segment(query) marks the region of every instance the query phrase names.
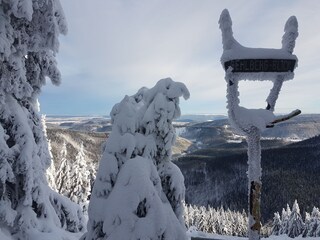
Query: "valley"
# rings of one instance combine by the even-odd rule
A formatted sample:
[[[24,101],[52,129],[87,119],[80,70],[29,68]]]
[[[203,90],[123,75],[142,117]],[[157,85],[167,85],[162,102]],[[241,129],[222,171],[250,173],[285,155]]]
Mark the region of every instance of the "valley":
[[[246,142],[243,136],[235,134],[228,123],[227,119],[220,116],[211,120],[207,116],[183,117],[176,124],[178,136],[173,152],[174,161],[180,168],[185,178],[186,192],[186,202],[190,204],[217,207],[223,207],[241,211],[247,208],[247,178],[246,174],[247,168]],[[263,132],[262,147],[263,189],[262,194],[262,213],[263,221],[267,222],[273,217],[273,213],[285,207],[287,203],[291,205],[297,198],[302,212],[311,211],[313,206],[320,206],[320,190],[319,186],[320,182],[320,136],[320,115],[303,115]],[[105,142],[111,129],[111,124],[108,118],[89,118],[58,119],[49,117],[47,121],[48,129],[48,137],[51,141],[52,151],[56,166],[59,166],[59,149],[64,140],[67,144],[68,156],[71,161],[75,158],[81,142],[83,143],[88,162],[93,163],[96,168]]]

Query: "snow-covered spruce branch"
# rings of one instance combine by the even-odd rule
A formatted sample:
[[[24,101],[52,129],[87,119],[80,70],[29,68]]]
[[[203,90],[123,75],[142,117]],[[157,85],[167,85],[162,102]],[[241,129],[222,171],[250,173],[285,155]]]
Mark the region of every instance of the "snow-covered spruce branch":
[[[40,119],[37,99],[42,87],[49,78],[54,85],[60,84],[60,75],[55,58],[59,44],[58,38],[60,34],[65,34],[67,30],[65,19],[59,0],[42,1],[38,0],[29,0],[15,1],[1,1],[0,9],[0,123],[0,227],[10,234],[14,234],[16,239],[34,239],[38,235],[51,232],[56,228],[75,232],[83,229],[83,222],[82,213],[79,207],[68,199],[56,193],[49,187],[45,174],[52,161],[49,150],[49,145],[46,139],[45,132]]]

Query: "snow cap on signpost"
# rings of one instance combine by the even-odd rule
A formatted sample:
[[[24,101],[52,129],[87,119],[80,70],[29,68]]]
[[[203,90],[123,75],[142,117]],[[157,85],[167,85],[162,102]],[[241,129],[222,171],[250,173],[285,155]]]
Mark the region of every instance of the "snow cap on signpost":
[[[245,134],[251,125],[263,131],[267,127],[273,127],[273,124],[290,118],[299,114],[301,110],[296,110],[279,120],[273,114],[275,104],[284,81],[293,79],[294,75],[294,70],[297,66],[297,59],[296,55],[292,54],[295,45],[295,41],[298,36],[298,25],[296,17],[291,16],[285,24],[284,33],[282,40],[282,48],[277,49],[271,48],[251,48],[242,46],[233,36],[232,23],[228,10],[224,9],[221,14],[219,21],[220,28],[222,32],[223,53],[221,57],[221,62],[226,74],[225,78],[228,84],[228,91],[227,95],[228,101],[228,112],[231,124],[236,129]],[[273,86],[266,100],[267,104],[266,109],[248,109],[239,106],[238,80],[268,80],[273,82]]]
[[[288,80],[294,77],[293,71],[297,66],[297,57],[292,53],[295,45],[295,41],[298,35],[298,24],[295,16],[291,16],[286,23],[284,30],[285,32],[282,39],[282,48],[278,49],[268,48],[250,48],[242,46],[233,36],[232,23],[228,10],[224,9],[220,16],[219,23],[222,33],[223,53],[221,59],[222,67],[227,71],[231,66],[231,70],[239,80],[269,80],[278,79],[280,74],[283,78],[283,80]]]

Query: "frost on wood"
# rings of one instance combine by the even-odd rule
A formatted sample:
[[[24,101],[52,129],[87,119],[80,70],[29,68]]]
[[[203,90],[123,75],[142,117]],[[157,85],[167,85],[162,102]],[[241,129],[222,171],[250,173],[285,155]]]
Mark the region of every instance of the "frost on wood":
[[[226,70],[225,80],[226,79],[228,85],[227,94],[228,103],[227,107],[232,126],[243,134],[247,134],[252,125],[262,131],[275,119],[275,117],[272,112],[274,111],[276,101],[278,98],[283,82],[283,81],[291,79],[294,77],[294,73],[290,71],[286,72],[232,72],[232,67]],[[224,68],[224,63],[231,60],[248,59],[292,59],[297,61],[297,57],[292,54],[298,34],[298,25],[296,17],[293,16],[289,18],[285,25],[283,38],[282,39],[282,48],[278,49],[256,48],[252,48],[244,47],[234,38],[232,28],[232,21],[227,9],[222,11],[219,21],[220,28],[222,32],[223,53],[221,58],[221,62]],[[273,86],[266,100],[267,104],[267,109],[248,109],[239,106],[239,101],[238,82],[241,80],[269,80],[274,82]]]
[[[66,33],[66,26],[62,9],[58,0],[50,0],[46,1],[38,0],[14,0],[12,1],[1,1],[0,8],[0,116],[0,206],[0,226],[21,239],[28,239],[31,233],[34,237],[37,232],[50,232],[55,228],[63,228],[74,232],[82,229],[82,214],[78,206],[50,189],[46,177],[46,171],[51,163],[51,159],[45,134],[38,111],[37,100],[38,95],[47,77],[55,84],[60,84],[60,75],[54,56],[58,50],[58,33]]]
[[[167,78],[160,80],[152,89],[142,88],[133,96],[125,96],[123,100],[114,106],[111,112],[113,127],[100,163],[91,198],[88,211],[89,217],[87,232],[82,239],[172,239],[185,239],[182,201],[184,200],[185,189],[183,176],[177,166],[171,162],[171,149],[175,139],[175,132],[171,121],[180,116],[179,97],[189,98],[189,93],[185,85]]]
[[[234,38],[232,28],[232,21],[227,8],[221,14],[219,21],[219,25],[222,32],[223,53],[221,57],[221,62],[224,68],[224,63],[230,60],[241,59],[289,59],[296,60],[296,67],[297,65],[297,57],[292,54],[295,45],[295,41],[298,35],[298,25],[297,20],[295,16],[290,17],[285,25],[284,34],[282,40],[282,48],[278,49],[268,48],[251,48],[242,46],[238,41]],[[244,79],[245,80],[269,80],[274,81],[279,75],[284,80],[288,80],[293,79],[295,73],[291,72],[285,72],[281,73],[277,72],[259,72],[255,73],[249,72],[251,73],[234,73],[234,77],[238,80]]]
[[[272,111],[265,109],[248,109],[239,105],[240,101],[239,102],[239,98],[238,83],[239,85],[238,79],[235,78],[233,73],[228,70],[226,73],[225,80],[226,78],[228,86],[227,91],[227,106],[230,124],[234,128],[240,133],[246,135],[252,131],[252,126],[260,131],[264,131],[269,124],[276,118]]]
[[[295,17],[290,17],[285,26],[285,33],[282,40],[282,49],[250,48],[243,46],[233,38],[232,23],[228,10],[225,9],[221,14],[219,21],[220,28],[222,32],[223,53],[221,58],[221,62],[226,71],[225,78],[227,85],[227,105],[230,124],[241,134],[245,135],[248,143],[248,169],[249,213],[248,215],[249,221],[248,235],[250,240],[256,240],[260,239],[260,235],[261,225],[260,220],[261,216],[260,209],[261,189],[262,185],[261,178],[261,154],[260,135],[267,127],[271,127],[280,120],[275,118],[273,113],[283,82],[293,78],[293,71],[297,64],[297,57],[292,54],[298,34],[297,29],[298,25]],[[238,86],[240,80],[269,80],[273,82],[273,86],[266,100],[267,104],[266,109],[248,109],[240,106]],[[280,68],[277,66],[269,66],[271,63],[276,64],[277,60],[286,61],[294,64],[293,69],[286,67]],[[250,62],[250,66],[263,62],[268,65],[264,68],[255,66],[250,68],[240,67],[235,64],[243,65]],[[296,111],[287,116],[295,116],[302,111]],[[295,235],[297,231],[294,225],[291,235]],[[235,65],[227,65],[233,61]]]

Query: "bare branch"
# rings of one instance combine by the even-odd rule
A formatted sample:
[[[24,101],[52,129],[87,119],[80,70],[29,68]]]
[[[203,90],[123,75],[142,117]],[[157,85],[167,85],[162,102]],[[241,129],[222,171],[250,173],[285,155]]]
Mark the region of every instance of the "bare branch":
[[[284,115],[277,118],[269,124],[265,127],[267,128],[271,128],[275,126],[273,125],[290,119],[300,114],[301,114],[301,110],[298,109],[293,111],[290,114]]]

